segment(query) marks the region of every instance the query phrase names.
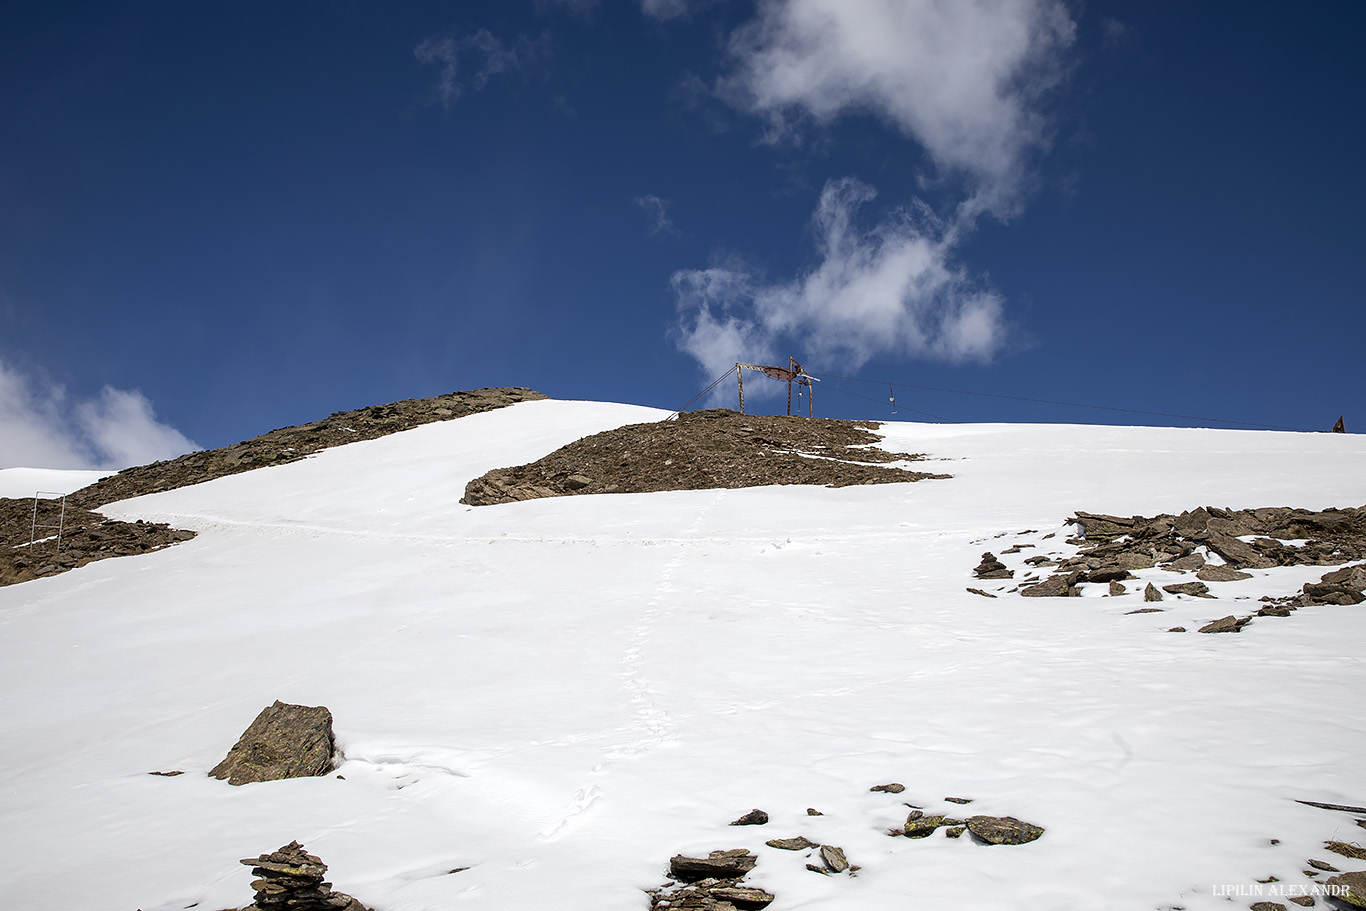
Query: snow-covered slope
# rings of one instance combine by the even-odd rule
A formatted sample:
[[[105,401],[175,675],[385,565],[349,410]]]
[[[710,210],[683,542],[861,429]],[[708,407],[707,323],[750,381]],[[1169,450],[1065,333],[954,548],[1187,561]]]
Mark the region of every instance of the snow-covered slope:
[[[1323,840],[1366,841],[1350,815],[1302,806],[1294,798],[1360,804],[1366,799],[1365,606],[1310,608],[1227,635],[1172,634],[1317,579],[1323,568],[1283,567],[1217,589],[1220,600],[1168,599],[1163,613],[1130,615],[1143,596],[991,600],[965,592],[981,553],[1021,541],[1065,551],[1063,522],[1074,510],[1147,515],[1208,505],[1329,507],[1366,504],[1366,442],[1358,436],[1076,426],[884,424],[888,448],[928,452],[953,480],[836,489],[787,487],[549,499],[473,510],[458,503],[466,482],[493,467],[530,461],[580,436],[666,414],[635,406],[538,400],[324,452],[307,460],[112,505],[106,514],[166,521],[201,532],[193,541],[147,556],[106,561],[0,591],[0,855],[0,891],[9,907],[58,911],[242,907],[252,875],[236,860],[298,839],[327,862],[335,886],[378,909],[644,909],[672,854],[748,846],[762,856],[749,880],[778,894],[773,911],[930,907],[964,909],[1234,908],[1218,889],[1276,875],[1289,882],[1312,856],[1363,866],[1323,852]],[[276,699],[331,708],[345,760],[336,776],[233,787],[205,776],[260,709]],[[937,812],[1013,815],[1047,828],[1041,840],[1016,848],[886,836],[907,814],[906,801]],[[845,848],[859,875],[826,877],[806,871],[803,856],[763,847],[765,839],[799,835]],[[726,826],[754,806],[772,814],[767,827]],[[867,790],[890,780],[907,785],[899,796]]]

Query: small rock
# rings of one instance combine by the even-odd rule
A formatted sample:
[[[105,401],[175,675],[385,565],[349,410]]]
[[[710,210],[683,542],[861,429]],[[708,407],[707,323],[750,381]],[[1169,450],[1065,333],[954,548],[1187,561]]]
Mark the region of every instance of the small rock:
[[[963,805],[973,802],[973,799],[969,798],[953,797],[945,797],[944,800],[951,803]]]
[[[1215,582],[1238,581],[1253,578],[1253,574],[1240,571],[1226,565],[1205,565],[1196,574],[1198,579],[1208,582]]]
[[[563,482],[566,489],[573,490],[580,490],[592,484],[592,479],[582,474],[574,474],[567,477]]]
[[[728,824],[734,826],[764,825],[769,822],[769,816],[766,812],[756,808],[748,812],[738,819]]]
[[[1242,627],[1248,622],[1246,618],[1241,620],[1230,615],[1214,621],[1199,629],[1199,633],[1235,633],[1241,631]]]
[[[1213,597],[1208,594],[1208,586],[1201,582],[1189,582],[1183,583],[1166,585],[1162,587],[1163,591],[1172,594],[1186,594],[1198,597]]]
[[[813,808],[807,808],[806,812],[808,816],[821,816],[825,814]]]
[[[1309,866],[1321,871],[1334,873],[1341,872],[1338,868],[1324,861],[1313,859],[1309,859],[1307,862]]]
[[[1144,600],[1147,602],[1152,602],[1163,601],[1163,594],[1158,590],[1154,584],[1148,583],[1144,591]]]
[[[828,876],[828,872],[824,867],[809,863],[805,865],[806,870]]]
[[[903,826],[904,835],[911,838],[924,838],[930,835],[942,825],[945,817],[941,815],[926,816],[918,811],[914,811]]]
[[[719,885],[707,889],[708,896],[717,901],[728,902],[738,909],[758,909],[763,908],[775,901],[775,895],[759,888],[735,885],[731,886]]]
[[[1120,581],[1111,581],[1109,584],[1109,590],[1108,592],[1110,596],[1119,596],[1126,593],[1126,588]]]
[[[1028,597],[1066,597],[1070,594],[1072,582],[1070,575],[1054,575],[1034,585],[1025,587],[1020,590],[1020,595]]]
[[[1206,563],[1205,557],[1197,553],[1191,553],[1164,564],[1163,568],[1175,572],[1184,572],[1201,569]]]
[[[819,851],[823,862],[828,870],[833,873],[840,873],[849,869],[849,863],[842,848],[830,845],[821,845]]]
[[[1285,905],[1276,902],[1262,901],[1258,901],[1249,906],[1252,911],[1287,911]]]
[[[905,790],[904,784],[893,782],[890,783],[874,786],[869,789],[872,792],[885,792],[894,794],[901,793]]]
[[[211,777],[228,780],[231,785],[291,778],[321,776],[332,770],[334,743],[331,712],[325,707],[293,705],[277,701],[262,710],[221,762],[208,773]]]
[[[996,598],[997,596],[976,588],[968,587],[965,591],[989,598]]]
[[[1179,627],[1174,627],[1167,630],[1167,631],[1172,632],[1178,632],[1183,633],[1187,631],[1187,629],[1183,627],[1177,626]]]
[[[998,845],[1019,845],[1028,843],[1037,839],[1045,832],[1044,828],[1020,820],[1013,817],[994,817],[981,815],[970,817],[966,822],[967,827],[974,835],[991,844]]]
[[[766,842],[766,845],[777,849],[794,851],[817,847],[818,843],[809,840],[803,836],[799,836],[794,838],[787,838],[773,839]]]
[[[1315,900],[1312,896],[1307,895],[1303,896],[1288,896],[1289,901],[1305,907],[1311,907],[1315,904]]]
[[[948,838],[959,838],[966,830],[966,826],[954,826],[945,830],[945,836]]]
[[[1163,609],[1153,608],[1142,608],[1127,612],[1126,615],[1143,614],[1157,612],[1164,612]]]

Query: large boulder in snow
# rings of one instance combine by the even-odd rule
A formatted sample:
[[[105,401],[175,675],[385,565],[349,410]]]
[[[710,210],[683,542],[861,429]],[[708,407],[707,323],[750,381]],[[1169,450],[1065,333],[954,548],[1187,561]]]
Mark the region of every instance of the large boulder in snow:
[[[334,742],[331,713],[326,707],[285,704],[277,700],[258,715],[221,762],[210,771],[209,775],[234,785],[291,778],[326,775],[333,767]]]
[[[966,826],[973,835],[991,844],[1000,845],[1019,845],[1031,842],[1039,838],[1044,832],[1045,828],[1011,817],[996,817],[980,815],[971,817],[966,820]]]

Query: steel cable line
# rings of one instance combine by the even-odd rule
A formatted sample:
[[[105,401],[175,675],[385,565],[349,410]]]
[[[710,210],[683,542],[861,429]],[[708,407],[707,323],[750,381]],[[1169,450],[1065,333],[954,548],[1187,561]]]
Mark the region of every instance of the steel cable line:
[[[952,389],[948,388],[847,377],[814,371],[824,377],[896,387],[987,397],[1051,405],[1092,409],[1186,420],[1240,425],[1268,429],[1299,432],[1315,432],[1306,428],[1264,424],[1253,422],[1132,409],[1109,406],[1051,400],[1003,394]]]

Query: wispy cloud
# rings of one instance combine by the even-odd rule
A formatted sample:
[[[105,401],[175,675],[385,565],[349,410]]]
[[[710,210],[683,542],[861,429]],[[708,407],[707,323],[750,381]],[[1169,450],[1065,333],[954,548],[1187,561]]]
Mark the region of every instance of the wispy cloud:
[[[872,187],[850,177],[827,181],[812,218],[816,242],[815,261],[791,279],[774,281],[733,266],[678,271],[671,279],[679,308],[675,342],[713,376],[735,361],[793,353],[852,369],[882,355],[926,357],[956,362],[990,360],[1009,336],[1003,297],[957,262],[959,246],[983,215],[1005,220],[1017,213],[1028,190],[1031,157],[1048,148],[1048,131],[1040,100],[1062,77],[1074,29],[1065,7],[1055,0],[772,0],[730,39],[731,71],[717,83],[717,92],[734,107],[763,120],[766,142],[798,141],[808,129],[862,113],[877,116],[922,148],[936,169],[919,177],[957,200],[940,214],[919,198],[889,207],[878,218],[857,217],[878,195]]]
[[[520,35],[509,45],[485,29],[463,36],[453,31],[423,40],[414,49],[414,56],[421,63],[440,67],[435,96],[447,111],[469,89],[482,90],[493,76],[526,67],[541,55],[546,45],[546,38],[534,39]]]
[[[93,399],[74,399],[62,387],[26,374],[0,360],[0,467],[84,468],[117,469],[174,457],[200,448],[174,428],[157,420],[151,404],[142,393],[105,386]]]
[[[668,202],[654,194],[635,197],[634,202],[645,214],[652,236],[665,235],[677,236],[678,232],[670,218],[667,210]]]
[[[690,5],[689,0],[640,0],[641,11],[647,16],[662,21],[668,20],[685,16],[690,13]],[[691,5],[696,5],[696,0]]]

